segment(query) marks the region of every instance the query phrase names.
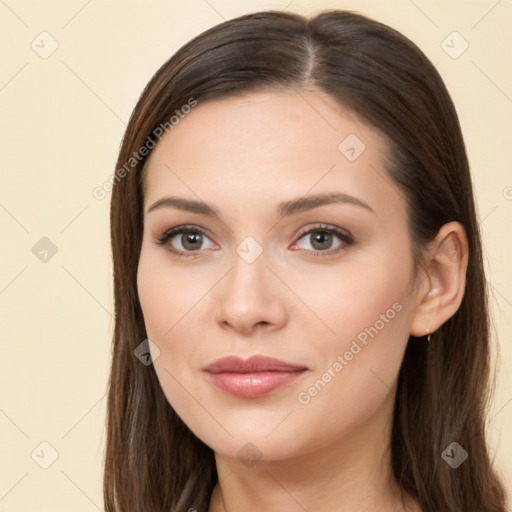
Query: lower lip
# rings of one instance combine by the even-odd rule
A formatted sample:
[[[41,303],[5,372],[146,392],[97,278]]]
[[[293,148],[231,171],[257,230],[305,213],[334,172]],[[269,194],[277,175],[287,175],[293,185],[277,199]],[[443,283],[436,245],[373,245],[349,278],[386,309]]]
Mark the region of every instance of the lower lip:
[[[279,371],[268,371],[252,373],[220,373],[210,374],[211,382],[218,388],[232,395],[247,398],[254,398],[263,396],[285,385],[293,382],[299,377],[305,373],[305,369],[298,371],[291,371],[287,372]]]

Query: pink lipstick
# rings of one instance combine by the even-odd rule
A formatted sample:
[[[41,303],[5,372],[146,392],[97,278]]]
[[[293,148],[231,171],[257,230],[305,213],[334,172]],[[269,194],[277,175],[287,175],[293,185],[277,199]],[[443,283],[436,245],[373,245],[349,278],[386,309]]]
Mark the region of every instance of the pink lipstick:
[[[235,356],[231,356],[219,359],[205,367],[204,371],[208,373],[212,383],[221,390],[235,396],[247,398],[256,398],[267,394],[276,389],[293,382],[307,371],[308,367],[294,365],[277,359],[259,355],[245,360]]]

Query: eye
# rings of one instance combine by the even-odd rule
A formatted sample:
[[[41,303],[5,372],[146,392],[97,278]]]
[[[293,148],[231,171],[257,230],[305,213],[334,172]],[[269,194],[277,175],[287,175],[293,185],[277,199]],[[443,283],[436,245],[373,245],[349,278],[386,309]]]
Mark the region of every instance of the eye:
[[[302,232],[299,236],[298,241],[294,243],[291,249],[300,249],[305,250],[315,256],[328,256],[343,250],[355,242],[353,237],[347,232],[338,228],[326,225],[315,225],[314,227]],[[168,250],[178,256],[183,257],[192,257],[199,256],[201,252],[208,248],[213,249],[217,248],[216,244],[209,238],[203,230],[195,226],[189,225],[175,227],[166,231],[156,239],[156,244],[161,245],[165,245]]]
[[[355,242],[349,233],[336,228],[324,225],[317,225],[300,235],[298,241],[292,247],[292,249],[303,249],[309,251],[318,256],[331,255],[345,249]]]
[[[193,256],[205,249],[210,248],[215,245],[202,230],[194,226],[180,226],[167,231],[157,238],[156,244],[161,245],[167,245],[169,250],[179,256]]]

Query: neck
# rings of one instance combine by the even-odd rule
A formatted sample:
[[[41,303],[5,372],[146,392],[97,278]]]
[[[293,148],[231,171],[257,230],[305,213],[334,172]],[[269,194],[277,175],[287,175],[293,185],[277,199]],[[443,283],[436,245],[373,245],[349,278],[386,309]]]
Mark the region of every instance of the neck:
[[[209,512],[232,512],[236,511],[253,512],[264,510],[270,512],[286,510],[290,512],[303,512],[308,509],[317,512],[380,512],[419,511],[411,497],[403,493],[404,503],[412,508],[404,508],[399,487],[391,472],[391,455],[389,445],[391,434],[391,425],[389,420],[392,403],[384,408],[348,436],[337,439],[328,445],[286,460],[260,460],[253,466],[247,467],[240,460],[215,454],[219,481],[212,495]]]

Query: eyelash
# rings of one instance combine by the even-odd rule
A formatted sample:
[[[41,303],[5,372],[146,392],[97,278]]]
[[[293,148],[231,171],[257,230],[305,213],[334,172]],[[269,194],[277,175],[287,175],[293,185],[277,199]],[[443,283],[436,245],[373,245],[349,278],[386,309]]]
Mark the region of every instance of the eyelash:
[[[344,232],[337,228],[326,224],[316,224],[312,227],[304,228],[297,236],[298,241],[306,235],[316,231],[324,231],[328,233],[333,234],[339,238],[342,243],[336,249],[323,251],[317,251],[305,250],[309,253],[316,257],[321,257],[330,256],[344,250],[354,243],[354,239],[348,232]],[[210,238],[206,232],[197,226],[191,225],[184,225],[168,230],[158,237],[155,243],[162,246],[175,236],[189,231],[199,233],[205,237]],[[179,257],[183,257],[187,258],[199,256],[201,251],[182,251],[175,249],[170,245],[166,248],[175,255]]]

